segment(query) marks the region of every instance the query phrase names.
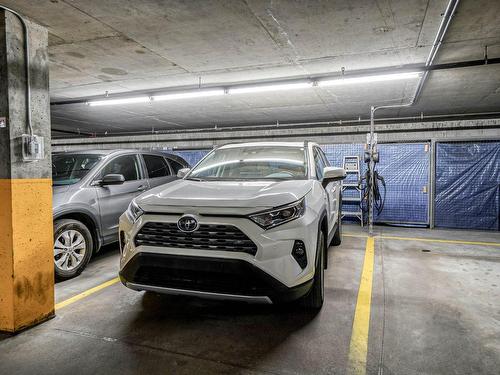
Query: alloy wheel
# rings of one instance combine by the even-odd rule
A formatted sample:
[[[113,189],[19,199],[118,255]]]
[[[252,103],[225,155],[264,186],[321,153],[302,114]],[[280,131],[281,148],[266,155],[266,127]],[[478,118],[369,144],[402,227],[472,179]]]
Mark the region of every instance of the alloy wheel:
[[[78,267],[83,260],[87,249],[85,238],[78,230],[64,230],[56,239],[54,245],[54,258],[56,267],[65,271],[70,271]]]

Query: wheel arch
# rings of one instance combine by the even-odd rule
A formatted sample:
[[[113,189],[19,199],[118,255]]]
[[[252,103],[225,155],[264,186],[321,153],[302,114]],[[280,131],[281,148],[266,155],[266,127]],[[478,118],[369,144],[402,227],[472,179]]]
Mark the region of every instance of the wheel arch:
[[[323,234],[325,242],[326,250],[328,250],[328,219],[325,209],[321,214],[320,216],[318,228],[318,233],[323,230]],[[324,268],[327,269],[328,265],[328,251],[325,251],[324,257],[325,261]],[[316,260],[318,256],[318,249],[316,249]],[[316,265],[316,261],[315,259],[315,263]]]
[[[83,223],[89,230],[92,236],[93,248],[93,253],[97,252],[100,248],[102,242],[97,221],[90,213],[82,211],[70,211],[66,212],[62,212],[54,216],[54,221],[64,219],[71,219],[79,221]]]

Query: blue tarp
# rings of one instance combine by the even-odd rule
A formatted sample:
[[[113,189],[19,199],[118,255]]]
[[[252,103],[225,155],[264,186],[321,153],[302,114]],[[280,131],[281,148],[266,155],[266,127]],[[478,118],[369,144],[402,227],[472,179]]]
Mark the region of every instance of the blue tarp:
[[[429,181],[430,159],[429,143],[408,143],[406,144],[382,144],[378,145],[380,161],[377,165],[377,171],[385,180],[387,189],[384,209],[380,215],[375,215],[375,222],[381,222],[407,224],[428,224]],[[333,166],[342,166],[344,156],[359,156],[361,163],[361,172],[363,177],[366,170],[366,165],[363,161],[364,148],[362,144],[331,144],[322,146],[328,159]],[[344,203],[344,211],[356,211],[356,203]],[[383,187],[380,192],[383,194]]]
[[[426,143],[408,143],[406,144],[379,144],[380,161],[377,166],[377,171],[385,180],[387,188],[385,205],[382,213],[374,218],[376,222],[412,224],[429,224],[428,212],[429,198],[430,145]]]
[[[437,143],[436,164],[436,188],[435,211],[435,226],[455,228],[499,230],[500,172],[500,142],[457,142],[455,143]]]
[[[210,151],[208,150],[185,150],[181,151],[167,151],[180,156],[185,159],[192,168],[199,160],[200,160]]]

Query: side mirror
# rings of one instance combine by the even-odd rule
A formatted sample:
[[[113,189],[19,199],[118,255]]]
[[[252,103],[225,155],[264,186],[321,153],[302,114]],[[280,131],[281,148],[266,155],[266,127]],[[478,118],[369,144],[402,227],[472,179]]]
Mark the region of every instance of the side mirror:
[[[116,185],[123,184],[125,181],[125,179],[123,175],[121,174],[106,174],[101,181],[100,185],[104,186],[109,185]]]
[[[325,186],[329,183],[335,181],[340,181],[346,178],[346,173],[344,169],[345,168],[331,167],[326,167],[324,168],[323,177],[323,186]]]
[[[177,177],[180,178],[181,178],[185,177],[190,170],[190,168],[181,168],[183,169],[179,169],[177,173]]]

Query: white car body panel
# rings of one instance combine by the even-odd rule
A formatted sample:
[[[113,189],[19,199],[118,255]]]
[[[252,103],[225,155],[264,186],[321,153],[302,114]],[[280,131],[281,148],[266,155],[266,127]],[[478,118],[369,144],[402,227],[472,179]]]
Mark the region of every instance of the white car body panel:
[[[306,195],[311,188],[310,180],[273,181],[203,181],[177,180],[165,186],[161,186],[148,191],[148,194],[141,196],[139,203],[147,212],[149,207],[175,206],[218,207],[251,208],[253,212],[286,204],[297,200]]]

